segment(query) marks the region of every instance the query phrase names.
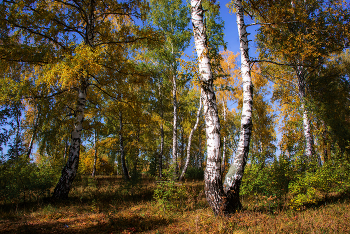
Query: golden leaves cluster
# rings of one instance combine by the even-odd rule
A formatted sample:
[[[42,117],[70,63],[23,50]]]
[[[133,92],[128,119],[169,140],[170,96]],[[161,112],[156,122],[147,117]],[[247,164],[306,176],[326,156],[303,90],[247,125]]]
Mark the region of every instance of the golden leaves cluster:
[[[36,82],[45,83],[49,86],[59,86],[63,88],[69,88],[76,87],[82,77],[87,77],[91,75],[97,75],[103,68],[100,62],[102,55],[104,51],[103,47],[91,48],[90,46],[83,44],[79,44],[75,49],[73,53],[65,55],[60,61],[54,64],[49,64],[43,67],[40,67],[37,71],[39,78]]]

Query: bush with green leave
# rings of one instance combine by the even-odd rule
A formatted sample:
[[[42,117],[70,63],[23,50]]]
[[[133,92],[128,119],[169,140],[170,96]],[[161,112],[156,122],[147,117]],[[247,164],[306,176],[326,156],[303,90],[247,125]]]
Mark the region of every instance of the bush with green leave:
[[[312,204],[316,204],[323,199],[333,193],[342,194],[346,193],[350,191],[350,164],[347,160],[343,160],[339,158],[328,161],[323,165],[315,170],[309,170],[304,173],[300,173],[297,177],[297,179],[289,185],[289,189],[292,196],[290,203],[290,207],[298,209],[305,205]]]
[[[49,191],[52,187],[57,181],[57,176],[51,168],[44,165],[38,165],[30,161],[30,159],[26,155],[22,155],[15,158],[11,158],[7,160],[3,160],[0,165],[0,201],[3,203],[12,203],[25,202],[34,198],[37,199],[44,196],[49,196]]]
[[[191,179],[189,180],[193,179],[200,180],[204,179],[204,172],[203,168],[190,167],[186,170],[185,177],[187,179]]]
[[[280,198],[288,193],[288,185],[292,178],[291,162],[283,157],[280,157],[279,160],[274,160],[271,164],[267,165],[255,164],[248,164],[245,170],[241,188],[241,195],[246,196],[254,196],[258,195],[269,196]]]
[[[163,172],[163,176],[162,180],[158,180],[156,188],[154,192],[153,197],[164,212],[177,210],[185,205],[185,203],[187,196],[187,191],[185,187],[181,184],[174,181],[174,167],[170,167],[168,170],[164,170]]]

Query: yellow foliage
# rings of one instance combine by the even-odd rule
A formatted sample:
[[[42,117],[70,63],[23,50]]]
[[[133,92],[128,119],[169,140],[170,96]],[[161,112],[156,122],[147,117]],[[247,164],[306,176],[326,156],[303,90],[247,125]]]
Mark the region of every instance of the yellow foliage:
[[[58,62],[54,64],[49,64],[41,68],[37,68],[36,72],[39,74],[39,78],[37,81],[37,86],[40,83],[45,83],[50,86],[58,85],[64,88],[71,88],[78,85],[78,83],[82,77],[87,77],[90,75],[96,75],[103,69],[99,61],[101,58],[104,51],[104,47],[98,47],[94,49],[89,46],[83,43],[78,46],[74,50],[73,54],[68,54]]]

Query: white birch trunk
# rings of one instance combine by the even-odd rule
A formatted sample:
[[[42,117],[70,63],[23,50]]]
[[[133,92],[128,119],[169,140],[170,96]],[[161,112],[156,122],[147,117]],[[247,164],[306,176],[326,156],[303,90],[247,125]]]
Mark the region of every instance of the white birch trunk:
[[[310,123],[308,115],[308,112],[305,107],[304,102],[301,107],[303,111],[303,127],[305,139],[305,154],[309,160],[312,158],[314,150],[313,143],[313,138],[311,134],[311,130]]]
[[[222,161],[221,172],[223,173],[225,172],[225,168],[226,154],[226,136],[224,136],[223,141],[223,152]],[[224,114],[223,112],[224,116],[223,116],[224,118],[224,123],[226,123],[226,102],[227,101],[223,100],[223,104]]]
[[[234,4],[236,9],[237,23],[240,42],[241,64],[241,71],[243,83],[243,104],[241,120],[241,129],[238,147],[233,161],[225,178],[224,187],[224,191],[226,195],[228,203],[226,208],[230,213],[242,207],[239,198],[240,185],[241,183],[249,151],[249,147],[252,127],[252,116],[253,94],[253,87],[250,73],[250,69],[248,41],[245,22],[244,24],[244,11],[241,0],[235,0]]]
[[[189,164],[190,158],[190,152],[192,140],[193,135],[195,130],[197,129],[199,121],[201,109],[202,109],[202,97],[200,97],[200,104],[197,113],[196,118],[196,122],[190,133],[188,141],[187,149],[187,153],[185,165],[181,174],[179,181],[182,181],[187,170]]]
[[[82,78],[81,82],[81,86],[78,92],[78,99],[76,108],[75,113],[75,118],[74,129],[71,134],[71,143],[69,149],[69,154],[67,162],[64,168],[63,168],[61,176],[57,185],[56,186],[52,197],[55,199],[64,199],[68,198],[68,194],[70,190],[73,181],[76,175],[78,169],[79,159],[81,140],[81,134],[83,127],[82,127],[84,116],[84,110],[86,102],[87,90],[87,82],[85,78]]]
[[[173,160],[174,174],[174,178],[178,177],[177,176],[178,170],[177,153],[178,155],[177,148],[178,148],[177,141],[178,141],[177,136],[177,102],[176,93],[177,89],[176,78],[175,73],[172,80],[173,84],[172,96],[173,94],[173,137],[172,154]]]
[[[97,131],[95,128],[94,135],[94,159],[93,166],[92,177],[95,177],[96,173],[97,161],[97,157],[98,153],[97,150]]]
[[[199,63],[199,67],[203,105],[206,125],[207,151],[207,163],[204,176],[205,184],[205,192],[207,201],[216,215],[222,212],[223,196],[221,172],[220,138],[220,126],[215,94],[213,87],[213,78],[208,53],[206,33],[205,26],[203,20],[203,11],[201,3],[201,0],[191,0],[191,12],[193,29],[195,45]]]
[[[296,70],[298,81],[298,95],[301,102],[301,108],[303,112],[303,126],[305,141],[305,152],[306,160],[311,160],[313,156],[314,152],[314,146],[313,138],[311,132],[310,121],[308,116],[308,112],[305,106],[305,102],[306,94],[305,95],[306,90],[305,86],[306,84],[304,70],[302,66],[298,66]]]

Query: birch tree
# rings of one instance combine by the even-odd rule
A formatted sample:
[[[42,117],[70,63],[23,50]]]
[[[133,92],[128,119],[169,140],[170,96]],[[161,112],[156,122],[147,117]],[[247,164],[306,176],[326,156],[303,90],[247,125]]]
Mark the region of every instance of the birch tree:
[[[141,39],[145,39],[150,36],[150,32],[139,27],[134,27],[132,20],[136,18],[144,19],[143,11],[147,8],[143,1],[138,0],[125,2],[109,1],[102,2],[93,0],[85,1],[22,1],[7,1],[2,6],[6,14],[1,14],[1,21],[23,38],[23,42],[33,47],[36,46],[44,52],[45,45],[54,45],[45,53],[43,65],[36,68],[38,83],[45,83],[50,87],[55,87],[57,94],[68,92],[75,92],[76,106],[71,110],[75,118],[73,129],[71,133],[71,143],[69,147],[69,154],[67,163],[62,171],[62,175],[52,196],[57,199],[67,198],[72,183],[76,174],[79,162],[79,151],[81,143],[81,135],[88,90],[92,91],[91,85],[99,82],[99,72],[107,70],[102,64],[108,53],[103,54],[107,47],[112,48],[121,54],[125,53],[125,45],[136,43]],[[105,76],[104,80],[113,81],[112,77]],[[119,59],[118,65],[126,62]],[[56,93],[51,93],[52,98]]]
[[[79,163],[79,158],[81,142],[81,133],[83,129],[84,110],[86,104],[87,92],[89,81],[88,71],[85,71],[85,73],[79,74],[78,98],[74,112],[75,118],[74,128],[71,134],[71,141],[69,149],[69,154],[67,162],[65,166],[62,171],[62,174],[57,185],[56,186],[53,194],[53,198],[60,199],[67,198],[70,190],[71,185],[76,175],[78,169]],[[95,20],[96,16],[96,4],[94,0],[91,0],[86,7],[85,11],[86,15],[85,22],[85,27],[84,44],[92,48],[93,48],[95,44],[94,41],[96,32],[95,30],[96,24]]]
[[[234,160],[230,167],[225,179],[224,186],[224,190],[229,202],[227,210],[236,210],[242,208],[239,198],[240,185],[242,181],[244,170],[248,157],[250,141],[251,138],[252,124],[253,90],[253,86],[251,77],[249,52],[248,43],[248,35],[244,21],[244,9],[240,0],[236,0],[232,2],[236,12],[237,24],[240,43],[241,65],[241,71],[243,86],[243,102],[241,122],[241,129],[239,141]]]
[[[213,209],[215,214],[222,212],[222,206],[224,205],[221,172],[220,137],[220,125],[215,95],[213,85],[213,75],[211,70],[210,61],[208,54],[207,39],[205,27],[203,19],[203,14],[202,1],[195,0],[191,0],[191,13],[194,37],[196,51],[198,56],[202,98],[203,102],[203,108],[206,124],[207,148],[207,163],[204,176],[205,184],[205,192],[208,203]]]
[[[215,214],[226,213],[231,213],[240,208],[241,204],[239,200],[239,187],[242,179],[249,150],[249,144],[251,133],[252,120],[251,116],[252,110],[252,97],[253,87],[251,82],[249,62],[248,45],[246,26],[244,23],[244,13],[241,1],[238,0],[233,2],[237,12],[237,22],[239,34],[241,53],[241,68],[243,83],[243,104],[240,140],[234,163],[231,166],[225,180],[224,186],[222,186],[221,170],[220,139],[220,125],[215,95],[213,87],[213,76],[208,55],[206,32],[203,21],[203,10],[200,1],[191,0],[192,20],[195,44],[199,63],[199,68],[203,102],[206,124],[207,146],[207,165],[205,171],[205,191],[207,199]]]
[[[188,140],[187,148],[186,153],[186,159],[184,167],[181,174],[179,178],[179,181],[182,181],[184,177],[188,167],[190,160],[190,155],[192,139],[194,133],[198,126],[200,115],[202,107],[202,98],[200,98],[199,102],[199,106],[197,111],[196,120],[195,124],[191,130]]]

